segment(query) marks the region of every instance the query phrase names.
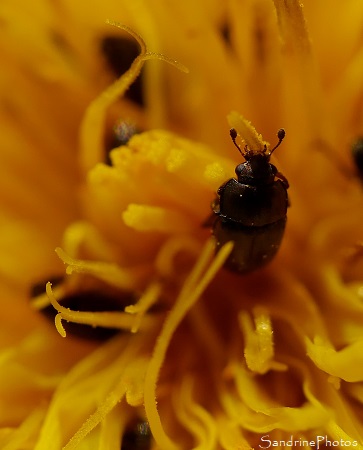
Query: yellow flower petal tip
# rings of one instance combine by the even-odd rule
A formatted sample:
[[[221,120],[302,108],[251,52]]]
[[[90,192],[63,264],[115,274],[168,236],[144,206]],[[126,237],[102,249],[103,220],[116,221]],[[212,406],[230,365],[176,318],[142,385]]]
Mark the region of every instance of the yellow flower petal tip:
[[[144,205],[130,204],[127,209],[123,214],[123,218],[126,225],[138,231],[154,231],[170,233],[185,232],[191,231],[193,227],[184,216],[176,211],[168,210],[164,208]]]

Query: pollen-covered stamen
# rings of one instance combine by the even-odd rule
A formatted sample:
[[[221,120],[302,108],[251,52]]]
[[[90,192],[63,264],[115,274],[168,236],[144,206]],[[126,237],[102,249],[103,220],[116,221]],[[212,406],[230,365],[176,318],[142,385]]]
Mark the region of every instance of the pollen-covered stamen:
[[[231,127],[235,129],[238,134],[239,134],[249,150],[252,154],[259,153],[263,153],[266,145],[267,149],[269,147],[269,143],[263,140],[262,135],[258,133],[251,123],[238,113],[234,111],[228,115],[228,122]]]
[[[243,152],[240,146],[236,141],[237,136],[237,132],[233,127],[230,131],[230,135],[234,144],[246,161],[250,159],[254,154],[259,153],[249,149],[247,143],[244,147]],[[266,146],[265,145],[263,152],[264,154],[266,150]]]
[[[233,142],[236,147],[243,157],[247,160],[251,158],[254,155],[261,153],[269,158],[274,151],[279,147],[283,140],[285,136],[285,130],[282,128],[277,132],[278,142],[271,150],[268,150],[269,145],[267,142],[263,141],[261,135],[257,135],[256,131],[249,122],[244,119],[240,116],[239,118],[241,123],[245,125],[245,129],[249,130],[251,135],[255,138],[257,137],[258,144],[257,147],[250,147],[247,141],[248,138],[241,137],[246,144],[243,151],[242,150],[240,145],[236,141],[237,136],[238,134],[235,128],[230,128],[230,135]],[[234,122],[236,118],[232,112],[230,122]]]
[[[268,311],[260,307],[255,307],[253,311],[254,324],[249,314],[245,311],[240,311],[238,316],[239,324],[244,336],[245,344],[244,354],[247,366],[250,370],[257,373],[264,374],[271,370],[275,370],[279,371],[283,370],[287,370],[287,366],[276,361],[275,360],[274,349],[273,330],[271,318]]]

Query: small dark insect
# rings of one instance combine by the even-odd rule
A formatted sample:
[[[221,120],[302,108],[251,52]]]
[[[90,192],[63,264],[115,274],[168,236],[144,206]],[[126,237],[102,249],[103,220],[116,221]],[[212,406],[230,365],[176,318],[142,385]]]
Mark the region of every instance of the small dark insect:
[[[360,137],[356,139],[351,148],[352,155],[355,166],[356,167],[357,175],[362,182],[363,182],[363,137]]]
[[[121,450],[150,450],[152,442],[152,438],[148,422],[144,421],[139,421],[129,425],[123,435],[122,440]]]
[[[132,121],[124,120],[120,120],[114,125],[112,133],[106,138],[105,147],[105,164],[112,166],[112,163],[110,155],[110,151],[117,147],[124,145],[127,145],[132,136],[141,132],[137,127]]]
[[[246,161],[238,165],[235,170],[238,179],[232,178],[223,184],[218,190],[218,197],[212,204],[212,210],[217,217],[214,223],[213,232],[216,239],[216,246],[217,250],[229,241],[234,241],[234,247],[226,263],[227,268],[240,274],[250,272],[263,266],[273,259],[279,248],[284,232],[287,217],[288,199],[287,190],[289,186],[287,179],[269,162],[271,154],[281,143],[285,136],[285,131],[280,129],[277,135],[279,140],[276,146],[268,152],[266,145],[263,151],[254,151],[245,146],[243,151],[236,142],[237,133],[235,129],[231,129],[230,134],[233,142]]]

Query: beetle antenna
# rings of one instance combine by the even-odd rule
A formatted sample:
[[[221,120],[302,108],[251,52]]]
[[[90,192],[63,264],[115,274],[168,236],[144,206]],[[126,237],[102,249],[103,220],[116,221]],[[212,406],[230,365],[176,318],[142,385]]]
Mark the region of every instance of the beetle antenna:
[[[283,140],[285,136],[285,130],[281,128],[278,132],[277,135],[279,140],[278,142],[273,149],[270,150],[269,154],[271,155],[278,146],[279,148],[279,146]]]
[[[233,142],[236,147],[243,157],[245,157],[245,156],[240,147],[236,142],[237,132],[233,127],[231,130],[230,128],[230,135]]]

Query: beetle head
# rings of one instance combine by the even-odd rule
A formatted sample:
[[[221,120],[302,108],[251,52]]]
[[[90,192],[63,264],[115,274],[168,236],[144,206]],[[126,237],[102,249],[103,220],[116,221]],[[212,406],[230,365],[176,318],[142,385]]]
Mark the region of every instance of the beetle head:
[[[278,148],[285,136],[285,130],[281,128],[278,132],[277,134],[278,138],[279,139],[277,144],[271,150],[267,150],[267,148],[265,144],[263,150],[255,150],[251,149],[246,145],[245,144],[243,151],[241,148],[239,144],[238,145],[236,141],[237,135],[237,131],[233,128],[231,129],[230,130],[230,135],[233,142],[236,147],[241,154],[246,160],[246,161],[250,159],[253,155],[258,154],[262,154],[269,159],[269,158],[274,151]]]
[[[235,172],[237,176],[239,183],[252,185],[267,184],[272,183],[277,172],[277,170],[275,166],[269,163],[270,155],[263,153],[256,153],[252,154],[245,155],[246,162],[240,164],[236,167]]]
[[[236,142],[237,133],[235,129],[231,129],[230,132],[231,137],[234,144],[246,161],[246,162],[240,164],[236,167],[235,172],[240,183],[252,185],[267,184],[272,183],[277,172],[276,167],[269,162],[271,154],[281,143],[285,136],[285,131],[282,129],[279,130],[277,135],[279,140],[275,147],[269,151],[265,145],[263,151],[256,151],[249,149],[247,145],[242,149]]]

